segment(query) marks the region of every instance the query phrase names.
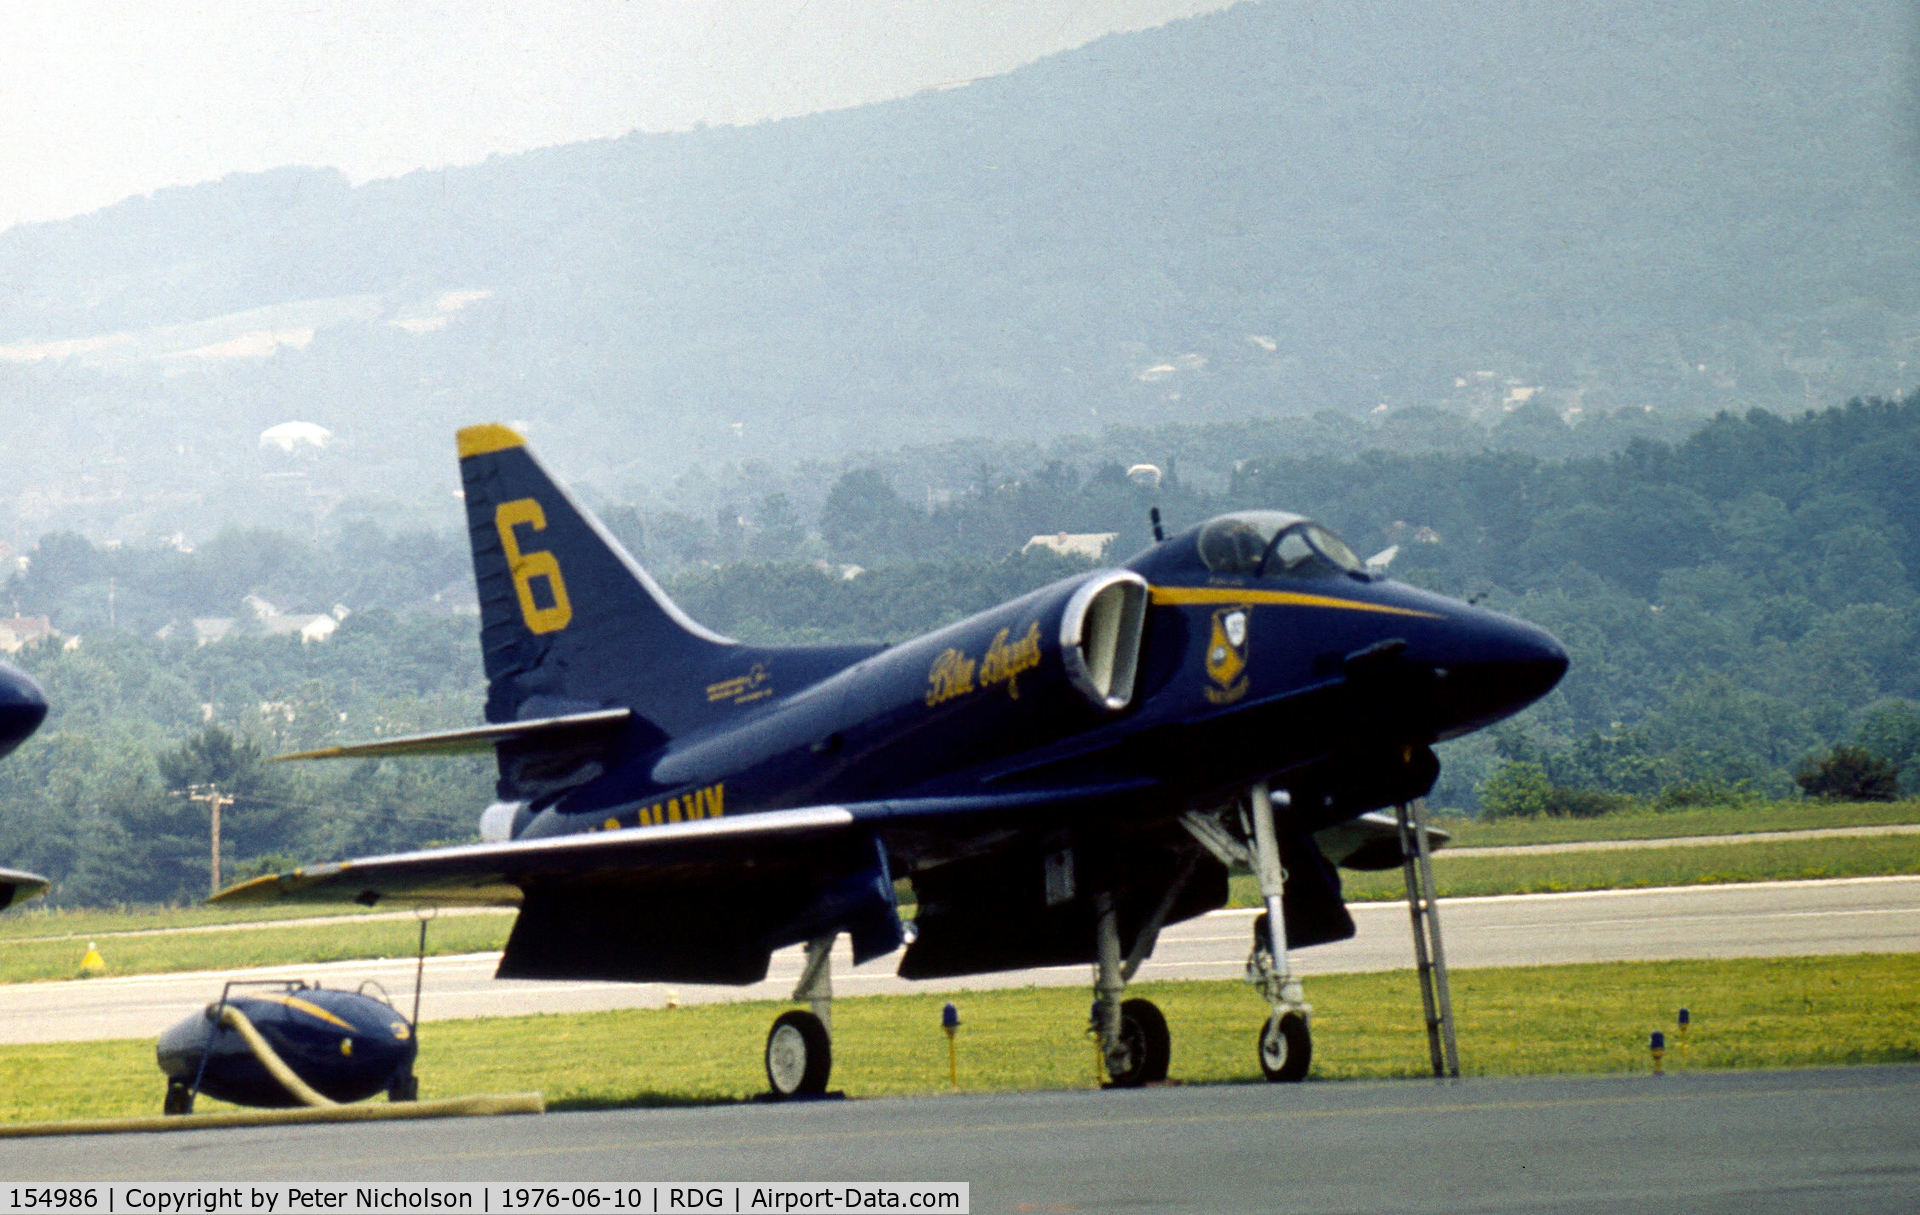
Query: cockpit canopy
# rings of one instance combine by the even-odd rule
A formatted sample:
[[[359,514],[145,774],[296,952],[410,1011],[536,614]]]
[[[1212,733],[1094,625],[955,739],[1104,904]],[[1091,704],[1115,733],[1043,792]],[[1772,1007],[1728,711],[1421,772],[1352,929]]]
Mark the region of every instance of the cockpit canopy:
[[[1299,515],[1277,511],[1249,511],[1220,516],[1201,526],[1197,538],[1198,554],[1210,573],[1268,578],[1325,576],[1339,573],[1367,577],[1367,566],[1344,541],[1327,529]]]

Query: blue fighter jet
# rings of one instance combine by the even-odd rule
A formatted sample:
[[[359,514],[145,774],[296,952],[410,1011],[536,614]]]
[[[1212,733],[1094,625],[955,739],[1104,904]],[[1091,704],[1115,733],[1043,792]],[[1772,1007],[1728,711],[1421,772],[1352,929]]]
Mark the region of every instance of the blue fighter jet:
[[[917,980],[1064,963],[1095,965],[1095,1023],[1112,1083],[1125,1086],[1166,1078],[1171,1045],[1163,1016],[1123,992],[1164,926],[1224,905],[1230,865],[1250,867],[1266,901],[1250,965],[1271,1005],[1258,1056],[1269,1079],[1300,1079],[1311,1053],[1307,1008],[1287,951],[1353,935],[1334,865],[1382,869],[1403,858],[1395,822],[1375,812],[1425,795],[1439,771],[1432,745],[1499,721],[1549,692],[1568,666],[1561,645],[1536,626],[1384,578],[1323,526],[1278,510],[1231,513],[1156,543],[1121,566],[1076,575],[911,641],[889,646],[766,647],[727,639],[692,621],[505,426],[462,429],[457,441],[479,596],[487,697],[484,727],[323,749],[298,758],[493,751],[500,799],[480,816],[481,843],[313,866],[231,887],[219,901],[481,902],[520,907],[498,971],[501,977],[747,984],[764,978],[772,950],[804,943],[808,965],[796,996],[816,1006],[781,1015],[765,1043],[769,1085],[778,1096],[821,1092],[829,1073],[827,950],[845,932],[857,963],[900,949],[899,974]],[[917,906],[907,922],[896,905],[896,882],[910,883]]]
[[[6,756],[37,729],[47,714],[48,706],[43,692],[31,677],[6,663],[0,661],[0,757]],[[0,867],[0,909],[36,896],[47,888],[48,880],[38,875]]]

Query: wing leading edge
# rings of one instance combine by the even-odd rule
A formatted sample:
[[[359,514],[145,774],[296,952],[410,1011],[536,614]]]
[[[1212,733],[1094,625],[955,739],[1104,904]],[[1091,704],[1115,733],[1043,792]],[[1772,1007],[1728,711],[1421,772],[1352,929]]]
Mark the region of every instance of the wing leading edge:
[[[762,811],[704,820],[388,854],[312,866],[256,878],[221,891],[211,901],[231,905],[291,902],[374,904],[386,900],[503,905],[519,904],[525,887],[569,880],[655,885],[697,880],[702,873],[734,873],[746,867],[765,869],[790,865],[797,841],[848,834],[856,825],[871,830],[895,825],[966,831],[968,822],[983,830],[1012,816],[1032,827],[1031,815],[1044,811],[1051,817],[1131,801],[1151,792],[1152,782],[1132,781],[1106,785],[973,796],[927,797]]]
[[[819,806],[710,820],[389,854],[300,868],[287,873],[259,877],[221,891],[209,901],[232,905],[290,902],[356,902],[369,906],[386,899],[513,906],[520,902],[523,888],[528,882],[628,872],[637,882],[651,872],[698,859],[709,865],[737,859],[761,845],[775,849],[785,837],[830,832],[852,826],[855,815],[845,807]]]

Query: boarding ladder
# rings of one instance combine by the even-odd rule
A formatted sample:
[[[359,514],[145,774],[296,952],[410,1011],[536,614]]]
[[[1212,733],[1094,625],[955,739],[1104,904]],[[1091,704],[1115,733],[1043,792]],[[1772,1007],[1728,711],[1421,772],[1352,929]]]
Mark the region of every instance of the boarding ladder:
[[[1431,849],[1422,798],[1395,806],[1407,896],[1433,1072],[1437,1078],[1458,1078],[1460,1074],[1456,1036],[1441,930],[1431,869]]]

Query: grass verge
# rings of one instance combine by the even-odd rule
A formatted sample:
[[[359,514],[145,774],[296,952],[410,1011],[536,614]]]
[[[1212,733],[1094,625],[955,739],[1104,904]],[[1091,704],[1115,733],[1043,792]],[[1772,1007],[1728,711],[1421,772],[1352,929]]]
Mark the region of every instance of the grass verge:
[[[1433,858],[1434,878],[1441,897],[1517,894],[1911,874],[1920,873],[1920,836],[1892,836],[1727,844],[1535,855],[1462,857],[1438,851]],[[1343,894],[1351,902],[1398,900],[1405,897],[1404,879],[1398,869],[1375,872],[1341,872]],[[1253,907],[1261,904],[1256,882],[1248,873],[1231,877],[1229,906]]]
[[[1763,801],[1745,805],[1632,810],[1591,818],[1536,818],[1481,821],[1448,815],[1436,816],[1432,823],[1450,832],[1454,846],[1477,847],[1656,838],[1920,823],[1920,799],[1889,803],[1832,803],[1813,801]]]
[[[419,942],[418,922],[409,917],[394,919],[340,919],[335,922],[254,928],[243,925],[222,931],[195,930],[94,938],[112,975],[232,969],[359,959],[416,956]],[[75,978],[88,940],[64,936],[45,939],[19,938],[0,941],[0,982],[30,982]],[[429,931],[428,952],[434,956],[502,949],[514,914],[508,910],[494,913],[438,917]]]
[[[1648,1036],[1658,1029],[1673,1037],[1678,1008],[1692,1012],[1690,1042],[1669,1048],[1668,1070],[1790,1067],[1920,1061],[1920,954],[1609,964],[1464,971],[1452,975],[1464,1072],[1475,1076],[1648,1071]],[[763,1090],[760,1045],[779,1004],[757,1002],[652,1010],[439,1022],[423,1026],[419,1069],[423,1098],[540,1088],[557,1109],[741,1101]],[[974,1092],[1094,1087],[1094,1048],[1084,1033],[1088,996],[1081,988],[1030,989],[837,1000],[834,1086],[860,1098],[947,1091],[947,1041],[939,1026],[941,1005],[952,998],[963,1016],[958,1042],[961,1089]],[[10,1097],[1,1117],[18,1121],[156,1112],[163,1088],[149,1041],[0,1047],[0,1080]],[[1308,993],[1315,1008],[1315,1080],[1383,1079],[1427,1075],[1427,1053],[1416,982],[1411,972],[1315,978]],[[1131,991],[1161,1005],[1174,1037],[1172,1080],[1181,1083],[1259,1082],[1253,1042],[1266,1010],[1245,984],[1227,981],[1140,984]]]
[[[37,900],[0,917],[0,945],[12,939],[93,939],[114,934],[195,927],[213,928],[278,920],[364,916],[366,909],[353,905],[330,906],[306,904],[275,907],[235,907],[201,905],[94,908],[55,908]]]

